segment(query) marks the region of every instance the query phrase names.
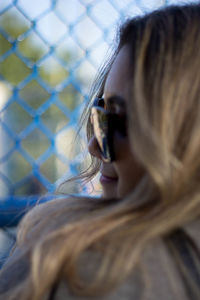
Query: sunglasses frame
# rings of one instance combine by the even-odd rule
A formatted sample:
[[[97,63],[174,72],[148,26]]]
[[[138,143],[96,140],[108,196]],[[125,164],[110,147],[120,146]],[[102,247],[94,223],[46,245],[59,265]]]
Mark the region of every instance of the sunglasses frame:
[[[111,113],[104,109],[104,99],[102,98],[96,98],[91,109],[91,111],[90,120],[93,127],[94,134],[96,138],[101,155],[101,159],[105,162],[109,163],[115,160],[114,141],[114,135],[115,131],[120,131],[125,137],[126,133],[126,132],[124,124],[121,119],[117,114]]]

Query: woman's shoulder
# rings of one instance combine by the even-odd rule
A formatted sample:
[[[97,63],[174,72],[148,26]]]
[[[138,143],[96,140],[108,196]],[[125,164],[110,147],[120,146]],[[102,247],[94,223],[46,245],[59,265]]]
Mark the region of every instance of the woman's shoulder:
[[[194,273],[198,272],[200,278],[200,269],[196,270],[196,263],[198,258],[198,267],[200,264],[199,257],[200,251],[200,220],[198,219],[188,223],[167,235],[163,238],[155,241],[148,246],[144,254],[144,263],[146,271],[146,276],[148,277],[147,282],[149,281],[149,295],[152,293],[153,297],[149,299],[188,299],[188,290],[190,289],[189,284],[186,288],[185,282],[186,278],[190,277],[191,281],[194,281]]]
[[[148,245],[142,257],[140,266],[129,276],[126,281],[117,288],[110,294],[104,297],[96,298],[94,300],[109,300],[134,299],[153,300],[157,299],[168,300],[175,300],[179,299],[184,300],[188,299],[187,294],[176,260],[173,256],[166,238],[158,239]],[[185,232],[188,237],[199,247],[200,241],[200,221],[198,220],[187,224],[181,228],[181,231]],[[67,299],[80,300],[86,300],[87,298],[80,297],[72,295],[64,282],[61,281],[55,294],[54,300],[62,300]],[[172,238],[169,234],[169,240]],[[179,235],[178,230],[176,235]]]

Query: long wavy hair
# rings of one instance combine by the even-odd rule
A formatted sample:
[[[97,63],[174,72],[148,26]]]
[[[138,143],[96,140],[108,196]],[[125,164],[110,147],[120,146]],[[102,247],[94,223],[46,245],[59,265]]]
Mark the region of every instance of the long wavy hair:
[[[132,97],[128,104],[128,132],[133,154],[145,171],[139,183],[129,195],[122,199],[110,199],[105,201],[89,198],[74,197],[52,201],[44,205],[40,205],[25,216],[20,226],[17,245],[21,249],[5,267],[1,274],[1,280],[5,279],[6,290],[1,299],[39,300],[50,291],[56,282],[64,280],[74,293],[86,296],[103,295],[112,290],[126,279],[135,269],[148,244],[159,238],[163,238],[175,229],[198,218],[200,214],[200,70],[200,4],[196,5],[172,6],[150,13],[144,16],[128,20],[120,29],[116,51],[109,63],[104,68],[94,91],[95,95],[101,94],[106,77],[117,54],[124,45],[129,45],[130,63],[130,76],[132,80]],[[94,160],[89,175],[97,173],[99,162]],[[91,126],[88,121],[88,139],[92,134]],[[6,279],[9,272],[13,275],[10,279]],[[20,264],[24,265],[24,270],[20,272]]]

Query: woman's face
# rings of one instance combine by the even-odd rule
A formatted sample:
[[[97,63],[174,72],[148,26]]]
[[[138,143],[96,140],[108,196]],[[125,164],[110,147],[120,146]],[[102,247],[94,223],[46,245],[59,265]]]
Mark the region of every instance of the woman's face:
[[[100,182],[102,186],[104,198],[120,198],[128,194],[135,186],[140,179],[143,173],[141,168],[136,161],[130,147],[128,135],[125,137],[116,132],[114,136],[114,140],[115,160],[110,163],[101,162],[100,175]],[[115,60],[107,77],[105,84],[103,97],[108,110],[109,112],[109,108],[116,113],[122,115],[127,114],[126,108],[128,101],[131,101],[130,93],[131,81],[129,74],[129,56],[128,47],[124,46],[120,51]],[[88,147],[91,154],[101,159],[101,156],[95,136],[89,141],[89,145]]]

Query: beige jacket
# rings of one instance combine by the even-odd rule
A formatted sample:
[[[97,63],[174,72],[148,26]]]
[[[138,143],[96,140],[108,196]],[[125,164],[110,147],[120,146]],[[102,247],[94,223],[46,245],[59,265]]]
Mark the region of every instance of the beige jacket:
[[[149,300],[184,300],[193,299],[197,300],[200,299],[200,295],[195,298],[189,298],[177,267],[175,262],[166,246],[162,241],[158,240],[153,245],[149,246],[143,258],[143,267],[145,270],[145,274],[148,284],[146,288],[144,286],[144,279],[141,275],[141,271],[136,272],[132,275],[120,286],[112,293],[104,297],[93,298],[79,297],[72,294],[65,283],[61,282],[60,283],[53,296],[47,295],[43,300],[84,300],[88,299],[93,300]],[[7,300],[1,295],[9,286],[13,286],[24,277],[28,267],[28,262],[21,262],[12,267],[4,277],[0,277],[0,300]],[[199,250],[200,248],[200,221],[196,221],[183,227],[188,235],[192,238]],[[20,256],[20,252],[15,254]],[[10,260],[11,263],[12,258]]]
[[[189,298],[178,270],[175,262],[165,244],[161,241],[157,241],[148,248],[144,256],[144,265],[146,277],[148,284],[146,290],[144,287],[144,283],[140,273],[134,274],[123,284],[111,294],[105,297],[100,297],[94,299],[96,300],[137,300],[141,299],[146,300],[184,300],[193,299],[200,300],[200,294],[195,296],[195,298]],[[53,297],[44,299],[63,300],[84,300],[89,299],[72,295],[64,283],[61,282]],[[200,221],[197,221],[184,227],[185,232],[190,236],[200,250]]]

